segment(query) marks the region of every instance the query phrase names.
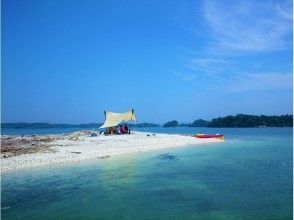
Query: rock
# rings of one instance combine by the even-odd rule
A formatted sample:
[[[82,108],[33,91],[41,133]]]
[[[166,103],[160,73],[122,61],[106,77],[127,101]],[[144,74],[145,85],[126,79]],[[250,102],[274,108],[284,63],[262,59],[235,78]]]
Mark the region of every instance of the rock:
[[[3,153],[3,158],[8,158],[12,156],[10,153],[5,153],[4,155]]]
[[[80,154],[82,152],[72,152],[70,153]]]
[[[104,159],[109,157],[111,157],[107,155],[105,156],[99,157],[99,159]]]

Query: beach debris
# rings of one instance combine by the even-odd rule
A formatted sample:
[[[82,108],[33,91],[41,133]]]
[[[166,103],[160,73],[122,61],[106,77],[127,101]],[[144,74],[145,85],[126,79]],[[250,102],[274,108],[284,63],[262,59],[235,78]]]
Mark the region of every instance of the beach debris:
[[[95,137],[98,136],[98,132],[85,130],[81,130],[83,131],[74,132],[70,134],[67,135],[69,136],[68,139],[71,140],[76,141],[81,140],[83,140],[79,138],[87,136]]]
[[[40,144],[32,146],[21,145],[19,146],[4,146],[2,143],[1,150],[1,154],[2,158],[8,158],[14,156],[25,154],[40,153],[38,152],[48,153],[52,153],[57,152],[49,146],[48,145]]]
[[[80,154],[82,152],[72,152],[70,153]]]
[[[99,159],[103,159],[111,157],[108,155],[105,156],[99,157]]]
[[[156,134],[152,133],[152,135],[153,136],[156,136]],[[146,135],[149,137],[151,136],[150,134],[149,134]]]
[[[3,158],[8,158],[14,155],[10,153],[4,153],[3,156]]]
[[[24,136],[1,136],[1,157],[4,158],[8,158],[14,156],[25,154],[30,154],[34,153],[43,152],[48,153],[55,152],[48,143],[53,141],[57,138],[53,137],[43,136],[35,136],[37,135],[31,136],[33,135],[29,136],[22,135]]]
[[[40,152],[44,153],[48,153],[57,152],[52,147],[61,146],[66,146],[56,143],[55,141],[65,140],[76,141],[81,141],[84,139],[81,137],[92,136],[97,136],[97,132],[85,130],[66,134],[48,135],[23,135],[19,136],[9,135],[1,135],[1,158],[7,158],[24,154],[40,153]]]
[[[79,137],[77,136],[73,136],[68,138],[70,139],[68,140],[78,141],[79,139]]]

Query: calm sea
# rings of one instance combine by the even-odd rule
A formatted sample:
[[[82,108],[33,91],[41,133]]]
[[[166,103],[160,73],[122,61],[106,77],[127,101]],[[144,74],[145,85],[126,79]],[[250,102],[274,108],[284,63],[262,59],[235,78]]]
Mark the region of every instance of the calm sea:
[[[176,149],[118,156],[92,161],[78,163],[70,166],[58,166],[47,168],[39,168],[2,175],[2,195],[1,203],[2,219],[140,219],[254,219],[258,220],[269,219],[292,219],[292,160],[293,144],[291,128],[221,129],[197,128],[145,128],[140,131],[153,132],[190,134],[197,133],[224,133],[226,142],[219,144],[209,144],[198,146],[189,146]],[[73,131],[66,129],[39,129],[31,130],[25,129],[19,130],[8,129],[2,130],[2,134],[32,134],[61,133]]]

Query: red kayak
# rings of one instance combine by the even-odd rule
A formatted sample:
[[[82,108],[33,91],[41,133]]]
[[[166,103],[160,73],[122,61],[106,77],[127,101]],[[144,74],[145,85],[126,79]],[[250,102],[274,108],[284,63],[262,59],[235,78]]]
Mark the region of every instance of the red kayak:
[[[215,138],[224,139],[224,135],[222,134],[195,134],[194,136],[198,138]]]

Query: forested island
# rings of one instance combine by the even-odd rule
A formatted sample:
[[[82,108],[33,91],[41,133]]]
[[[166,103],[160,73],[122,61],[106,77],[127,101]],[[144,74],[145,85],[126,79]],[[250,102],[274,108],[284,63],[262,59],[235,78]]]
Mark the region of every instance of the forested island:
[[[208,125],[208,127],[293,127],[293,115],[270,116],[268,116],[260,115],[262,116],[248,115],[239,114],[235,116],[225,116],[227,117],[213,119]]]
[[[198,119],[192,122],[193,123],[180,124],[175,120],[170,121],[163,124],[163,127],[229,127],[233,128],[242,127],[246,128],[247,127],[293,127],[293,115],[270,116],[260,115],[261,116],[252,115],[238,114],[234,116],[228,116],[216,118],[209,121],[201,119]],[[2,123],[0,128],[12,128],[16,129],[21,128],[29,128],[33,129],[48,128],[93,128],[101,127],[102,123],[74,124],[61,124],[39,123]],[[135,123],[130,125],[132,127],[159,127],[159,124],[151,123]]]
[[[212,121],[207,121],[202,119],[198,119],[193,122],[194,123],[184,124],[180,124],[175,120],[168,122],[163,125],[163,127],[229,127],[233,128],[242,127],[293,127],[293,115],[270,116],[260,115],[261,116],[252,115],[238,114],[234,116],[229,116],[216,118],[211,120]]]

